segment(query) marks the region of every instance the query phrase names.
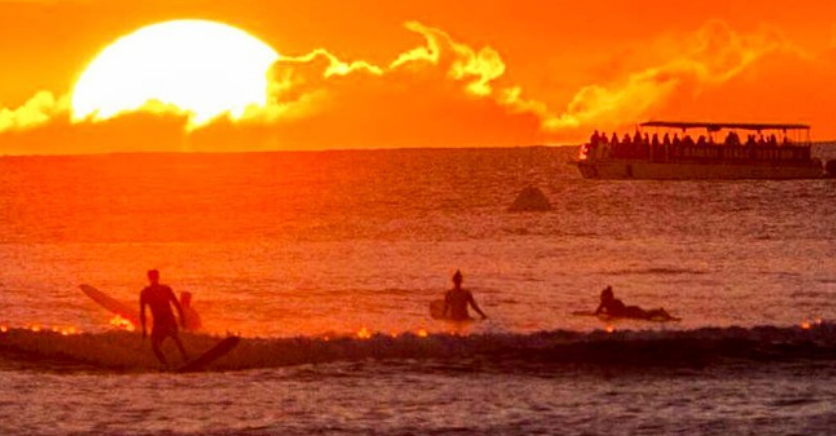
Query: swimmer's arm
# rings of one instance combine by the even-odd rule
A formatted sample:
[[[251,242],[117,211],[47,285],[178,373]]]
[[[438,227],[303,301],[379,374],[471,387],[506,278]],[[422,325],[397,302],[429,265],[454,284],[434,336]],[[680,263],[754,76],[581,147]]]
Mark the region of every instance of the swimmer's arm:
[[[472,295],[473,294],[469,294],[468,299],[471,306],[478,313],[479,313],[482,318],[483,319],[487,319],[487,315],[483,312],[476,302]]]

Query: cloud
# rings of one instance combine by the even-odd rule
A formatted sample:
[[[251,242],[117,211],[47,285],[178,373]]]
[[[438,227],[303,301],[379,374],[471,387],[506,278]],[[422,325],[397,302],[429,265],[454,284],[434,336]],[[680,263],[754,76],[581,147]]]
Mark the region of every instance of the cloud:
[[[69,107],[69,98],[65,96],[57,99],[51,92],[45,91],[40,91],[18,108],[14,109],[10,109],[4,108],[0,109],[0,133],[13,130],[22,130],[31,129],[48,123],[52,118],[58,114],[65,113]]]
[[[542,118],[544,130],[557,131],[585,126],[620,126],[640,121],[655,109],[661,108],[675,93],[682,92],[698,95],[709,88],[720,86],[738,75],[769,54],[782,51],[804,55],[789,43],[778,30],[766,28],[750,35],[742,35],[734,31],[724,22],[710,21],[695,33],[684,39],[684,43],[677,44],[670,52],[679,54],[656,64],[630,73],[613,82],[587,85],[578,90],[563,112],[555,113],[534,102],[519,99],[520,91],[516,90],[505,99],[507,103],[536,113]]]

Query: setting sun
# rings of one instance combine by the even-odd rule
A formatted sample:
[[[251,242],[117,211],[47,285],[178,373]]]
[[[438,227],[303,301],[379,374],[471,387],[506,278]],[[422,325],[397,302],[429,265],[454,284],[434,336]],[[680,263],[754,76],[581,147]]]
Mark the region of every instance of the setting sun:
[[[145,27],[119,39],[104,49],[86,69],[77,82],[72,97],[73,119],[80,120],[92,115],[97,120],[107,119],[123,112],[140,109],[149,104],[153,108],[167,107],[189,113],[192,125],[200,125],[221,114],[228,113],[234,118],[239,117],[249,105],[265,105],[267,96],[267,71],[279,56],[273,49],[256,38],[239,29],[215,22],[196,20],[176,20]]]

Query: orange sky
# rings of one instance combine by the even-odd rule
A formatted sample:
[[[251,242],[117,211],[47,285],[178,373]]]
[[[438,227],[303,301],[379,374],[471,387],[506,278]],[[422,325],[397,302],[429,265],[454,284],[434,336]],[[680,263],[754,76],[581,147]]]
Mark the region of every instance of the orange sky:
[[[610,1],[390,0],[205,1],[189,0],[0,0],[0,154],[54,154],[123,151],[206,151],[410,147],[491,146],[579,143],[595,129],[631,129],[635,123],[651,119],[788,122],[811,123],[815,140],[836,138],[836,93],[831,83],[836,75],[836,2],[813,0],[751,2],[739,0],[690,2],[667,0]],[[287,57],[272,67],[273,79],[288,86],[276,87],[269,99],[283,108],[278,114],[239,121],[222,119],[186,134],[186,119],[176,114],[132,113],[102,122],[71,122],[67,103],[76,80],[101,50],[118,38],[147,25],[183,17],[213,20],[245,30]],[[343,75],[323,75],[332,61],[370,65],[379,73],[360,68]]]

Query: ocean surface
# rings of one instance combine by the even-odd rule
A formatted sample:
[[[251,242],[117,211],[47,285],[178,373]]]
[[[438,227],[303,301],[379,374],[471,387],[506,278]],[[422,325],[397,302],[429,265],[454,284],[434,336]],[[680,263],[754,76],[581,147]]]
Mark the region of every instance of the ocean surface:
[[[684,182],[583,180],[570,162],[578,150],[572,146],[495,149],[436,149],[226,154],[126,154],[64,157],[1,157],[0,166],[0,435],[232,435],[352,435],[541,434],[586,435],[690,434],[829,435],[836,424],[836,180]],[[205,328],[182,335],[187,349],[196,356],[230,333],[243,336],[239,346],[202,372],[183,375],[163,370],[139,332],[113,323],[113,315],[78,290],[87,283],[134,307],[152,267],[176,293],[190,291]],[[428,304],[443,295],[456,268],[489,319],[457,325],[429,318]],[[572,313],[596,309],[600,291],[609,284],[626,304],[665,309],[682,320],[666,323],[601,319]],[[508,212],[518,194],[529,186],[540,188],[554,208],[545,212]],[[181,359],[170,341],[164,349],[174,367]],[[817,147],[815,156],[836,158],[835,148]]]

